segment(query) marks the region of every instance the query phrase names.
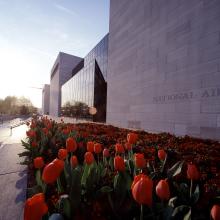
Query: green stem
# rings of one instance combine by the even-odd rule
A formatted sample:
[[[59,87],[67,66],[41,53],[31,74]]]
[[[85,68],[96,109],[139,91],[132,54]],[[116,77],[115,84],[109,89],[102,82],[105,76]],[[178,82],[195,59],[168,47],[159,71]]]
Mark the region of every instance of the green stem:
[[[141,204],[141,211],[140,216],[140,220],[141,220],[145,219],[143,217],[143,207],[144,209],[143,204]]]
[[[60,177],[58,177],[57,182],[58,193],[62,193],[63,191],[62,186],[60,181]]]
[[[191,179],[190,192],[190,200],[192,197],[192,192],[193,184],[193,180]]]

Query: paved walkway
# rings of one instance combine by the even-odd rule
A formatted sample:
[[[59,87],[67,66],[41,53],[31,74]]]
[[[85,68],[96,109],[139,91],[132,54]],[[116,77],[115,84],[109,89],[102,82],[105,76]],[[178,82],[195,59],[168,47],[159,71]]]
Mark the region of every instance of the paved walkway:
[[[18,153],[23,152],[24,150],[19,141],[25,137],[25,132],[27,129],[26,125],[23,125],[13,129],[12,136],[9,136],[10,132],[5,130],[0,129],[0,134],[5,138],[0,138],[0,220],[13,220],[11,219],[22,220],[23,218],[23,209],[24,203],[26,196],[27,176],[26,171],[26,167],[19,164],[23,159],[18,157]]]

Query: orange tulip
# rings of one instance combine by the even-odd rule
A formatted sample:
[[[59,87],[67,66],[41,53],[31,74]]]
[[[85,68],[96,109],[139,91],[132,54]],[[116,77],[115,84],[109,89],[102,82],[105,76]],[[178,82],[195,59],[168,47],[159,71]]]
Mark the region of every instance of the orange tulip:
[[[101,153],[102,149],[102,147],[100,143],[96,143],[95,145],[94,143],[94,152],[97,154]]]
[[[116,153],[120,153],[118,154],[123,153],[124,153],[124,148],[121,144],[117,143],[115,146],[115,149]]]
[[[55,166],[57,170],[61,173],[63,171],[64,167],[64,161],[57,158],[52,161],[52,162]]]
[[[197,168],[194,164],[188,164],[187,171],[187,178],[193,180],[198,180],[200,176],[199,172]]]
[[[34,160],[34,167],[37,169],[41,169],[44,165],[44,161],[42,157],[36,157]]]
[[[119,156],[116,156],[114,159],[114,167],[116,171],[118,171],[123,172],[125,169],[125,163],[123,158]]]
[[[78,164],[78,160],[76,156],[75,155],[71,157],[71,164],[74,169]]]
[[[103,151],[103,157],[109,157],[110,155],[109,151],[106,147]]]
[[[135,178],[131,188],[132,189],[132,193],[133,197],[137,203],[138,202],[140,205],[144,204],[150,206],[152,205],[152,197],[153,183],[151,179],[145,175],[141,174]]]
[[[50,184],[56,181],[57,179],[60,175],[64,168],[64,161],[58,159],[54,159],[53,161],[45,166],[43,171],[42,178],[45,183]]]
[[[68,139],[67,137],[66,144],[66,148],[68,152],[75,152],[77,148],[77,144],[74,138],[73,137],[69,137]]]
[[[162,149],[160,150],[158,150],[158,158],[163,161],[163,159],[164,161],[167,155],[167,153]]]
[[[166,180],[160,180],[156,187],[156,193],[158,197],[162,200],[168,200],[170,197],[170,191],[169,186]]]
[[[142,169],[146,166],[146,161],[144,157],[144,154],[138,153],[136,153],[134,157],[135,157],[134,161],[135,159],[135,164],[137,168]]]
[[[46,203],[45,202],[45,198],[43,193],[40,193],[36,194],[32,197],[26,200],[28,201],[25,202],[24,213],[24,220],[38,220],[42,218],[48,211],[48,207]]]
[[[214,220],[220,220],[220,206],[218,205],[214,205],[211,210],[211,216],[213,219]]]
[[[65,160],[67,156],[68,153],[66,149],[59,149],[58,154],[58,158],[61,160]]]
[[[87,151],[89,152],[93,152],[94,150],[94,142],[90,141],[88,142],[87,143]]]
[[[131,186],[131,188],[132,190],[134,186],[142,177],[146,177],[146,175],[145,174],[139,174],[135,176]]]
[[[127,142],[130,144],[135,144],[137,140],[138,136],[137,134],[133,133],[129,133],[127,136]]]
[[[92,153],[90,152],[86,152],[84,156],[85,162],[85,163],[89,165],[93,163],[94,161],[94,157]]]

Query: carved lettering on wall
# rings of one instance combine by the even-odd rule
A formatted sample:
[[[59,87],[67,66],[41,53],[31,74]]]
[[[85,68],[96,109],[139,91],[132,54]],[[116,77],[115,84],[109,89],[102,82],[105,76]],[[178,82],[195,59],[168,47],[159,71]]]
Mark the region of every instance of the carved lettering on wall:
[[[205,99],[215,97],[220,97],[220,88],[209,88],[211,89],[206,89],[198,91],[191,91],[180,93],[176,93],[172,94],[164,95],[153,97],[153,102],[156,103],[164,103],[172,101],[182,101],[196,99]]]

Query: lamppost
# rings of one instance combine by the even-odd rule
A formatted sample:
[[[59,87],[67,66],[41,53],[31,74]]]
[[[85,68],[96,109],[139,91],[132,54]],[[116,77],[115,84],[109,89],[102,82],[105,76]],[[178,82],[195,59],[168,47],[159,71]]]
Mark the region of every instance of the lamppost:
[[[92,122],[93,120],[93,118],[96,113],[97,113],[97,109],[96,108],[92,106],[92,107],[89,108],[89,112],[92,117]]]

